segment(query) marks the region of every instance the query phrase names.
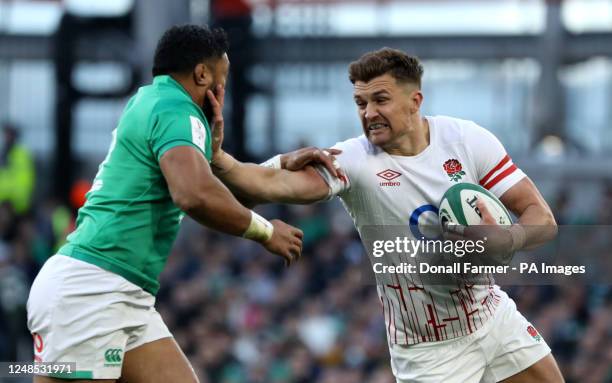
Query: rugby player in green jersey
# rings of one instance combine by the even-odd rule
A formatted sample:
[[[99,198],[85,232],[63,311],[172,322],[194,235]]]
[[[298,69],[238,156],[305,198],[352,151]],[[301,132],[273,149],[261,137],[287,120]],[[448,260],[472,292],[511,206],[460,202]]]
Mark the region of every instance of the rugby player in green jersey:
[[[188,25],[169,29],[160,40],[155,53],[152,84],[142,87],[129,101],[112,136],[109,152],[100,166],[85,204],[79,211],[76,230],[68,236],[66,245],[45,263],[33,284],[28,302],[28,326],[34,337],[35,360],[43,362],[76,362],[76,372],[34,377],[34,382],[82,381],[162,383],[171,382],[198,382],[192,368],[154,307],[155,295],[159,288],[158,277],[164,267],[184,213],[211,229],[260,242],[269,251],[282,257],[289,263],[301,255],[302,231],[278,220],[269,221],[241,205],[213,174],[209,165],[212,153],[211,133],[205,113],[207,98],[215,99],[215,93],[223,93],[229,66],[227,37],[223,31]],[[314,148],[294,158],[294,165],[302,166],[309,161],[321,162],[334,171],[330,159]],[[308,194],[308,188],[289,177],[277,179],[285,193]]]

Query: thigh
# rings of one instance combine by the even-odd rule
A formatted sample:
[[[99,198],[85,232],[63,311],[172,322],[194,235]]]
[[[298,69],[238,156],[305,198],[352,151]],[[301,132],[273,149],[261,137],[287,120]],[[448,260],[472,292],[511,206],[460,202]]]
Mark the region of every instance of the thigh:
[[[491,330],[489,343],[494,343],[494,347],[489,347],[487,352],[494,356],[488,365],[483,378],[483,382],[562,382],[563,380],[549,348],[542,336],[532,324],[516,310],[516,306],[511,299],[508,305],[501,310],[499,320]],[[551,378],[547,379],[539,378],[540,376]]]
[[[118,382],[125,383],[162,383],[173,382],[198,383],[198,380],[188,360],[174,339],[169,337],[144,344],[125,353],[123,364],[122,375]]]
[[[562,383],[564,380],[556,362],[552,354],[549,354],[528,368],[502,381],[505,383]]]
[[[404,347],[391,344],[390,351],[392,370],[397,383],[476,383],[480,381],[485,369],[486,361],[473,337],[469,336],[448,341],[436,342],[438,345],[430,344]]]

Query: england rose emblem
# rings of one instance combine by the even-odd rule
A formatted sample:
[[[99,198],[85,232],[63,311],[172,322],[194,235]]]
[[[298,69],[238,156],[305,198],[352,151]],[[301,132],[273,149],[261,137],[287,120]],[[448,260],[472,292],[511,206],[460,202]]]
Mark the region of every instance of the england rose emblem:
[[[457,182],[460,180],[465,173],[462,169],[461,163],[456,159],[449,159],[443,164],[443,168],[452,181]]]
[[[535,340],[539,342],[541,339],[541,337],[537,331],[534,327],[530,325],[530,326],[527,327],[527,331],[531,337]]]

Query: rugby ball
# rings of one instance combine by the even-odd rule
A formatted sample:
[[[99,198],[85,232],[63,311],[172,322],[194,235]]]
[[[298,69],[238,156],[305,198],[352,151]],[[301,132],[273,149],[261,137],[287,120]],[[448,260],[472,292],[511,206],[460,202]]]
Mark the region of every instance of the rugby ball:
[[[481,220],[481,215],[479,210],[476,205],[477,200],[483,200],[496,221],[500,225],[512,225],[512,219],[507,210],[498,198],[487,190],[479,185],[468,183],[459,183],[449,188],[442,197],[439,207],[439,221],[442,226],[446,223],[452,223],[467,226],[480,224]]]

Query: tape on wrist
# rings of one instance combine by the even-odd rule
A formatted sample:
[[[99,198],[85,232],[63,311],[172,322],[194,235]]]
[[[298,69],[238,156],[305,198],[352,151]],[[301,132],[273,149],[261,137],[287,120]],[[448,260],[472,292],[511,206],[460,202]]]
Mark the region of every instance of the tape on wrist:
[[[242,236],[245,238],[250,239],[254,241],[262,243],[268,241],[272,237],[274,229],[273,225],[267,220],[263,217],[251,210],[251,220],[249,226]]]
[[[340,165],[336,158],[334,158],[332,162],[333,165],[335,169],[340,169]],[[327,150],[322,150],[322,151],[327,157],[331,156],[331,153]]]
[[[329,189],[327,197],[323,200],[329,200],[339,194],[350,189],[350,181],[348,177],[344,174],[339,175],[339,177],[336,177],[331,174],[328,169],[321,164],[316,164],[314,167],[326,183]],[[341,171],[338,173],[342,173],[339,162],[335,158],[332,163],[336,170]],[[327,156],[331,156],[330,152],[326,150],[321,151]]]
[[[464,236],[466,226],[459,224],[451,222],[447,222],[444,226],[444,228],[447,232],[456,234],[462,236]]]
[[[260,164],[260,166],[262,166],[274,169],[281,169],[281,156],[282,155],[278,154],[277,155],[271,158]]]
[[[519,224],[513,224],[509,229],[512,238],[512,242],[511,253],[522,249],[525,244],[526,240],[526,234],[525,230],[523,226]]]

